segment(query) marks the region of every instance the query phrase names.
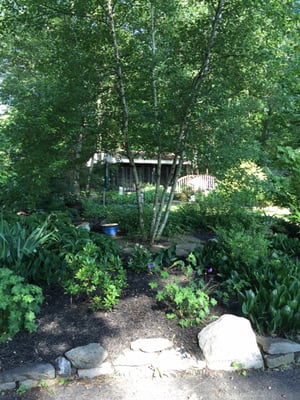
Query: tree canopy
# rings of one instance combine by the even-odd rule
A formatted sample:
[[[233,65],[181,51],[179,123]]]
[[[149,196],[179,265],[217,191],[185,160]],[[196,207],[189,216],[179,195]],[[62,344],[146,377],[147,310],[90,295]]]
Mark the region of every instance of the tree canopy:
[[[19,188],[26,185],[28,202],[66,188],[79,192],[87,160],[98,150],[112,151],[119,148],[125,149],[134,167],[134,155],[141,151],[160,160],[164,153],[174,154],[174,162],[168,185],[173,186],[180,173],[180,166],[184,159],[192,160],[195,170],[222,176],[229,167],[245,158],[270,167],[276,157],[277,145],[299,148],[299,2],[295,0],[271,0],[267,2],[259,0],[117,0],[66,0],[3,0],[0,6],[1,74],[1,102],[9,105],[9,115],[2,119],[0,136],[3,144],[0,155],[4,164],[2,184],[19,199]],[[158,187],[160,174],[157,169]]]

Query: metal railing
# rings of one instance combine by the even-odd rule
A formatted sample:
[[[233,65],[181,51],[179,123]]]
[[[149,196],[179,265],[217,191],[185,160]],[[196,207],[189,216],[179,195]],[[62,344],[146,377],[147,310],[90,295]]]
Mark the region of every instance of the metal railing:
[[[178,180],[176,188],[176,192],[180,193],[181,192],[187,189],[190,189],[194,191],[199,191],[197,190],[205,191],[209,191],[215,188],[216,186],[216,178],[210,175],[203,174],[201,175],[187,175],[180,178]]]

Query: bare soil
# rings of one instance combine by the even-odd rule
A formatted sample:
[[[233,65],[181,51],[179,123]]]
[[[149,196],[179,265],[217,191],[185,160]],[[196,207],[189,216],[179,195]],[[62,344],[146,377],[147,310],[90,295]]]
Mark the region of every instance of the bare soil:
[[[202,327],[181,328],[176,320],[168,320],[165,315],[166,309],[155,300],[155,293],[149,288],[149,282],[154,278],[150,275],[136,275],[128,274],[128,285],[123,294],[121,300],[111,312],[100,311],[94,312],[90,311],[86,300],[65,296],[61,288],[51,289],[44,293],[45,300],[37,317],[38,330],[32,333],[24,332],[18,334],[13,338],[0,345],[0,371],[7,370],[28,363],[44,361],[53,363],[56,358],[72,348],[94,342],[99,343],[108,350],[109,357],[113,359],[129,346],[130,342],[138,338],[161,337],[167,338],[173,341],[176,347],[180,347],[191,354],[199,356],[199,349],[197,341],[197,335]],[[216,310],[220,313],[220,309]]]

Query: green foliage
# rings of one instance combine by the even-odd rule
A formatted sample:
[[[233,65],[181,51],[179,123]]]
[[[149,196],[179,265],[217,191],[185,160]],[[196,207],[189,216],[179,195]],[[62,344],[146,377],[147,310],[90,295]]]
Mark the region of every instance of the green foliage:
[[[224,177],[218,182],[217,192],[224,195],[223,201],[225,201],[227,205],[235,205],[241,207],[251,207],[264,205],[268,200],[267,194],[271,189],[268,177],[268,173],[254,163],[249,161],[244,161],[237,165],[227,170]]]
[[[46,218],[44,213],[34,213],[28,217],[23,217],[16,222],[8,224],[5,220],[2,225],[3,229],[0,235],[1,254],[10,254],[10,257],[2,257],[3,265],[12,269],[28,281],[42,286],[56,284],[67,274],[65,256],[70,253],[75,254],[83,248],[87,243],[92,242],[96,245],[102,254],[109,254],[116,256],[119,254],[120,250],[117,244],[110,237],[75,227],[69,215],[61,212],[51,214]],[[11,247],[8,249],[8,243]]]
[[[210,313],[210,306],[214,306],[217,302],[214,298],[210,298],[209,294],[211,290],[210,282],[205,282],[202,266],[198,264],[198,259],[196,254],[192,253],[184,260],[175,260],[167,270],[157,265],[152,266],[151,271],[157,275],[157,280],[150,282],[150,287],[158,292],[156,295],[157,300],[166,304],[170,310],[167,314],[168,319],[178,317],[180,326],[185,327],[197,325],[205,320]],[[174,270],[177,270],[177,274],[174,275]],[[171,269],[173,273],[170,273]]]
[[[272,236],[272,247],[281,253],[293,258],[298,257],[296,258],[300,259],[300,241],[298,237],[289,237],[288,234],[284,233],[274,233]]]
[[[258,224],[256,220],[256,225],[251,225],[247,229],[239,224],[228,229],[217,229],[217,241],[212,249],[205,250],[212,253],[212,261],[217,268],[219,276],[222,280],[221,285],[223,292],[223,297],[228,301],[239,300],[243,314],[250,319],[257,331],[270,334],[280,334],[298,332],[300,325],[299,311],[300,307],[299,285],[300,279],[300,265],[296,255],[299,251],[299,244],[297,240],[290,240],[286,234],[274,234],[267,229],[267,225]]]
[[[121,194],[117,191],[112,190],[108,190],[104,193],[102,192],[97,198],[97,200],[91,199],[84,200],[84,205],[85,209],[93,208],[93,204],[97,203],[103,205],[103,204],[108,205],[125,205],[130,206],[137,205],[137,195],[135,191],[131,192],[125,192]],[[142,191],[144,204],[149,204],[153,203],[155,194],[155,188],[151,185],[143,185]],[[162,189],[160,189],[160,193],[159,198],[161,198]]]
[[[182,204],[177,209],[176,213],[171,214],[170,221],[174,214],[177,214],[178,225],[192,231],[210,231],[217,226],[222,226],[226,228],[233,226],[242,220],[244,225],[255,224],[255,216],[252,211],[253,207],[260,207],[270,201],[273,186],[268,178],[269,174],[252,162],[245,161],[228,170],[220,181],[215,189],[206,194],[200,193],[196,193],[196,202]]]
[[[300,197],[300,190],[299,186],[300,178],[300,149],[294,149],[290,147],[283,147],[279,146],[277,154],[277,167],[280,168],[281,173],[276,175],[274,174],[275,187],[274,192],[277,203],[285,207],[290,207],[294,215],[297,215],[300,209],[300,205],[299,201]]]
[[[134,251],[132,255],[130,257],[128,261],[128,266],[129,270],[131,270],[136,273],[145,273],[153,261],[153,258],[151,252],[144,246],[140,244],[136,243],[134,247]]]
[[[173,2],[158,1],[151,3],[153,20],[150,19],[149,4],[142,3],[137,8],[125,1],[116,4],[113,15],[121,63],[114,58],[111,29],[100,21],[109,21],[108,7],[101,7],[95,2],[66,2],[55,14],[46,0],[31,1],[4,2],[1,9],[3,76],[1,102],[10,104],[10,115],[2,131],[0,141],[6,143],[0,157],[5,165],[0,180],[0,188],[8,205],[15,201],[36,204],[58,198],[69,190],[79,193],[79,185],[85,185],[93,173],[85,166],[90,155],[99,150],[113,151],[125,142],[135,154],[142,151],[145,156],[184,153],[201,171],[208,167],[223,174],[225,166],[236,164],[238,160],[269,160],[268,154],[261,149],[272,149],[279,143],[297,142],[298,82],[293,77],[299,75],[298,58],[293,56],[298,48],[297,26],[298,14],[290,2],[275,0],[271,2],[252,1],[232,2],[226,4],[224,14],[214,17],[217,9],[212,2]],[[122,73],[125,97],[118,93],[116,82]],[[121,110],[124,102],[130,105],[129,114]],[[124,125],[128,127],[125,137],[119,137]],[[239,193],[244,200],[252,203],[253,199]],[[127,201],[127,195],[117,201]],[[125,124],[123,117],[128,114],[128,120]],[[160,175],[154,172],[153,181]],[[89,18],[73,18],[85,15]],[[209,79],[204,79],[209,71]]]
[[[172,242],[171,246],[166,249],[162,249],[158,255],[156,256],[154,261],[155,265],[161,266],[162,265],[166,267],[169,267],[173,265],[177,260],[178,259],[176,255],[176,244]]]
[[[268,256],[269,252],[268,248],[270,244],[270,240],[266,237],[266,232],[263,232],[263,227],[258,225],[246,230],[242,224],[235,224],[231,229],[221,228],[217,228],[216,231],[219,244],[218,247],[222,250],[218,255],[223,261],[220,270],[221,271],[227,274],[234,268],[242,268],[246,270],[251,274],[254,269],[257,268],[264,263]]]
[[[298,333],[300,326],[300,263],[291,260],[285,256],[277,257],[265,267],[265,272],[258,274],[254,274],[252,289],[244,290],[240,290],[238,294],[242,305],[243,314],[248,317],[256,328],[261,333],[277,334]]]
[[[119,231],[121,234],[131,238],[135,238],[141,236],[140,227],[139,229],[138,213],[137,204],[124,204],[120,203],[116,204],[110,204],[104,205],[99,202],[99,200],[90,200],[84,203],[84,210],[83,214],[85,218],[93,220],[101,217],[105,217],[105,223],[118,223],[119,227]],[[152,214],[152,210],[149,205],[145,204],[143,208],[144,219],[146,227],[150,230],[150,226]]]
[[[16,389],[17,394],[22,395],[26,393],[29,389],[25,384],[21,384],[17,389],[17,391]]]
[[[66,255],[66,260],[68,267],[67,276],[63,279],[62,284],[66,293],[72,295],[85,294],[89,300],[91,309],[96,310],[98,309],[111,310],[118,302],[123,289],[126,285],[126,275],[120,258],[110,253],[105,255],[95,243],[89,242],[75,254],[71,253]]]
[[[24,277],[28,281],[38,282],[42,266],[52,262],[52,258],[48,259],[46,254],[43,250],[47,244],[55,240],[55,235],[53,230],[49,230],[49,222],[47,219],[39,226],[32,228],[19,221],[9,224],[2,216],[0,223],[0,260],[3,266],[11,269],[17,274]]]
[[[0,343],[13,336],[23,329],[33,332],[36,328],[35,318],[40,309],[39,306],[43,301],[42,290],[38,287],[34,285],[26,284],[23,278],[15,274],[10,270],[6,268],[0,268]]]
[[[179,234],[181,234],[192,228],[191,224],[186,225],[180,207],[179,208],[173,209],[170,212],[168,220],[163,232],[164,236],[172,238],[173,237]]]

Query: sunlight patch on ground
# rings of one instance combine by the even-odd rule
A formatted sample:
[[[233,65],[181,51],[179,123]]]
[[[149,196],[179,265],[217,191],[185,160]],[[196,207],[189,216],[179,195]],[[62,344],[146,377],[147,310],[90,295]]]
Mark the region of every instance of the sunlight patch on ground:
[[[290,209],[288,208],[282,208],[275,206],[268,206],[270,207],[259,208],[255,207],[254,210],[263,213],[268,216],[277,216],[282,217],[286,216],[290,214]]]

